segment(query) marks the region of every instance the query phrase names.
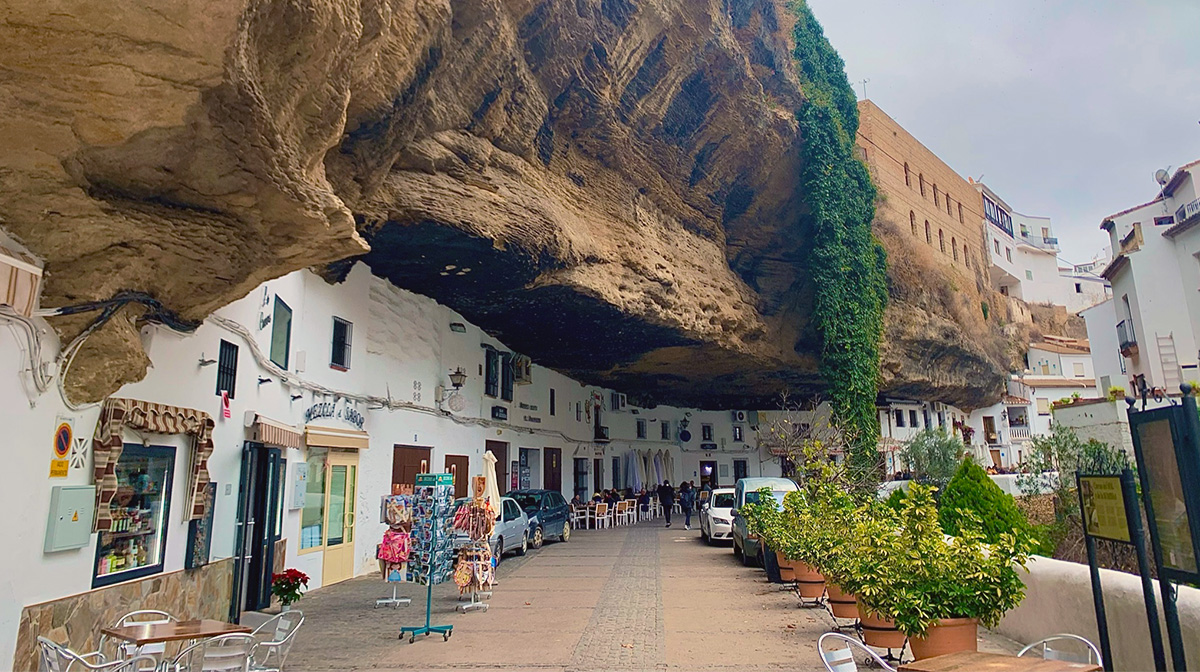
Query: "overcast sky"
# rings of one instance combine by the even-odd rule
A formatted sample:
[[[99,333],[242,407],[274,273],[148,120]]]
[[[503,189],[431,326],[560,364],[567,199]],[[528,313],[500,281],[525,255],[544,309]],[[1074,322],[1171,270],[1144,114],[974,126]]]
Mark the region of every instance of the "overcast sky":
[[[1200,159],[1200,0],[808,0],[830,40],[845,61],[849,78],[862,98],[861,80],[869,78],[866,95],[961,175],[980,177],[1019,213],[1050,216],[1067,261],[1084,262],[1107,244],[1107,237],[1098,227],[1104,216],[1152,199],[1156,194],[1155,171]]]

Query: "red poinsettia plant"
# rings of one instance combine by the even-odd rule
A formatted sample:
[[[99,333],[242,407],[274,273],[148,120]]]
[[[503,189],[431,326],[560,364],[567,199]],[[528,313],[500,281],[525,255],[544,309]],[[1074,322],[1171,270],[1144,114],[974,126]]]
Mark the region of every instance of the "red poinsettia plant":
[[[272,574],[272,594],[278,598],[283,606],[288,606],[301,598],[303,588],[307,588],[309,579],[308,575],[294,568],[290,568],[281,573]]]

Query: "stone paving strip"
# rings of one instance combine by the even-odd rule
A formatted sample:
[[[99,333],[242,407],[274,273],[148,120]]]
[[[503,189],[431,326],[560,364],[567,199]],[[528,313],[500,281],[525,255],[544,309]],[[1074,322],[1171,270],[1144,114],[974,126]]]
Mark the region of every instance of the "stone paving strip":
[[[741,567],[727,546],[709,547],[700,541],[697,532],[650,522],[607,530],[575,532],[569,543],[552,543],[521,558],[506,557],[498,570],[499,581],[487,612],[457,613],[457,588],[451,584],[436,586],[433,597],[433,621],[455,625],[454,635],[445,643],[440,636],[410,643],[397,638],[401,626],[424,623],[425,589],[415,585],[402,587],[401,594],[413,598],[411,607],[373,609],[374,600],[392,591],[376,574],[310,592],[296,605],[307,617],[286,667],[296,672],[331,670],[494,670],[506,672],[665,672],[703,670],[718,672],[820,671],[815,642],[832,625],[825,610],[798,608],[794,594],[766,582],[762,570]],[[1015,651],[1013,644],[987,635],[981,649]]]

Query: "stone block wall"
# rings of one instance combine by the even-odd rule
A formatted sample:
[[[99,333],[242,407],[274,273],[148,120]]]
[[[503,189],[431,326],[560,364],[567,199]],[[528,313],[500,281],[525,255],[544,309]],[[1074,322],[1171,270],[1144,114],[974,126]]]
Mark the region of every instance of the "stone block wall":
[[[36,640],[38,636],[45,636],[82,653],[95,651],[98,647],[101,628],[110,625],[126,613],[141,609],[157,609],[165,611],[183,620],[201,618],[227,620],[231,596],[234,563],[232,559],[224,559],[195,570],[184,570],[156,575],[26,607],[22,611],[12,669],[19,672],[38,670]]]

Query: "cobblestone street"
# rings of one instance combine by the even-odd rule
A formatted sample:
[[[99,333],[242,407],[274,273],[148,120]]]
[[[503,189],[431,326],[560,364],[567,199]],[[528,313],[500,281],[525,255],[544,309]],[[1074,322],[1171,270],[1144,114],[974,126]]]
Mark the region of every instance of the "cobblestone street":
[[[697,530],[667,529],[658,521],[608,530],[577,532],[568,543],[550,543],[522,558],[507,557],[500,567],[500,580],[487,612],[457,613],[457,590],[451,585],[434,587],[433,622],[454,624],[455,632],[447,643],[437,635],[411,644],[396,637],[402,626],[423,624],[425,591],[416,585],[404,586],[401,594],[414,598],[410,607],[373,609],[374,600],[391,592],[376,576],[359,578],[306,595],[297,605],[308,617],[287,667],[297,670],[426,669],[566,670],[584,672],[607,670],[821,670],[814,644],[832,622],[824,610],[798,608],[794,594],[767,583],[762,570],[745,568],[736,562],[728,546],[704,546]],[[980,648],[996,648],[991,641]]]

